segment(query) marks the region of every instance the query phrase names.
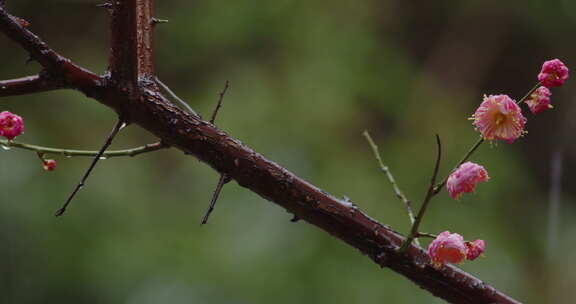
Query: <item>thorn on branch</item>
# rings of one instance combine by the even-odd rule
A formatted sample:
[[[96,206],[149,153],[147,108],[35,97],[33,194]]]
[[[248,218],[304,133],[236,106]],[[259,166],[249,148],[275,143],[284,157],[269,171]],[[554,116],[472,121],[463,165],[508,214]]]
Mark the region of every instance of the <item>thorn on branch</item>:
[[[152,24],[154,24],[167,23],[170,21],[166,19],[164,19],[152,18]]]
[[[95,6],[97,7],[109,9],[112,9],[113,5],[111,3],[107,2],[106,3],[98,4]]]
[[[218,102],[214,111],[211,118],[210,123],[214,124],[216,117],[220,108],[221,108],[224,96],[226,93],[229,87],[229,82],[230,81],[226,80],[225,85],[222,91],[219,93],[219,97]]]
[[[219,180],[210,202],[209,207],[202,220],[201,225],[202,225],[206,224],[211,213],[212,212],[224,185],[231,181],[231,179],[227,174],[223,173],[220,176]]]
[[[106,149],[109,147],[113,140],[120,130],[126,126],[126,124],[121,118],[117,122],[101,148],[94,158],[92,162],[81,179],[79,183],[72,192],[62,207],[56,211],[55,216],[59,216],[63,215],[66,209],[79,190],[84,186],[87,179],[94,168],[96,164],[101,158]]]

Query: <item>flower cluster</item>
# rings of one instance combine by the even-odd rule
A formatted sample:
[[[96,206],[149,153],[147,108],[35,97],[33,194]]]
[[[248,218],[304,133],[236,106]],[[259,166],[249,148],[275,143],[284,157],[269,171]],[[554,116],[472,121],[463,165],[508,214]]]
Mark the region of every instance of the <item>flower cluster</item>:
[[[5,136],[9,141],[23,133],[24,127],[23,119],[19,116],[7,111],[0,112],[0,136]]]
[[[524,128],[527,119],[523,115],[518,103],[506,95],[492,95],[485,96],[483,101],[472,116],[473,124],[480,133],[483,139],[488,140],[503,140],[509,143],[513,143],[517,139],[525,133]],[[542,86],[531,92],[525,102],[533,114],[537,114],[547,109],[552,108],[551,103],[551,93],[548,87],[562,86],[569,76],[569,70],[561,61],[557,59],[545,61],[537,78]]]
[[[483,240],[465,241],[462,236],[456,233],[451,233],[448,231],[444,231],[437,236],[430,244],[428,248],[428,253],[434,267],[439,267],[444,264],[449,263],[458,264],[465,260],[473,260],[480,256],[485,251],[485,243]]]
[[[519,104],[524,101],[532,114],[538,114],[547,109],[552,108],[550,87],[562,86],[569,76],[569,71],[562,61],[555,59],[544,62],[538,77],[538,85],[530,91],[525,100],[516,101],[504,94],[485,96],[479,107],[471,117],[474,126],[480,133],[483,140],[501,140],[508,143],[512,143],[527,132],[524,129],[527,120],[523,115]],[[484,252],[486,244],[484,240],[465,241],[461,235],[444,231],[431,242],[428,248],[428,253],[435,268],[446,263],[459,263],[466,259],[474,260]],[[468,161],[461,164],[450,174],[446,181],[446,188],[451,198],[459,199],[462,194],[474,191],[478,183],[488,181],[489,177],[487,172],[483,166]]]

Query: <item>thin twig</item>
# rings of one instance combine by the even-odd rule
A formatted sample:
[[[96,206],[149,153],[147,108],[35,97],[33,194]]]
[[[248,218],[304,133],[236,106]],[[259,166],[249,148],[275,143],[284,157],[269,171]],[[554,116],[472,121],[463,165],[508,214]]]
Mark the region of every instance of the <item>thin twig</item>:
[[[80,181],[68,198],[62,207],[56,211],[55,216],[59,216],[63,215],[67,207],[70,203],[76,194],[84,185],[86,180],[89,176],[91,172],[94,168],[96,164],[100,159],[105,150],[109,147],[112,141],[119,131],[125,126],[125,122],[120,118],[107,138],[104,144],[94,158],[91,164]]]
[[[400,249],[400,252],[404,252],[409,246],[418,234],[419,230],[419,226],[430,202],[432,197],[436,194],[435,187],[441,160],[442,153],[440,137],[436,133],[437,152],[437,156],[434,169],[426,196],[421,206],[410,233]]]
[[[535,90],[541,86],[541,82],[537,82],[523,97],[516,102],[516,103],[520,105],[523,101],[529,97]]]
[[[189,113],[198,118],[202,117],[194,111],[185,101],[180,98],[166,85],[157,77],[155,77],[156,82],[158,83],[163,90],[167,92],[170,96],[187,109]]]
[[[33,151],[43,154],[54,154],[69,157],[90,157],[98,155],[99,151],[81,150],[63,149],[40,146],[5,140],[0,140],[0,146],[11,148],[11,147]],[[104,152],[101,156],[106,158],[130,156],[131,157],[144,153],[151,152],[170,147],[160,142],[149,144],[138,147],[129,149],[108,151]]]
[[[219,180],[210,202],[209,207],[202,220],[201,225],[202,225],[206,224],[211,213],[214,209],[214,207],[217,201],[223,187],[226,183],[230,182],[231,179],[226,174],[222,173],[220,176]]]
[[[418,232],[416,236],[416,237],[420,237],[435,238],[438,236],[435,234],[423,232]]]
[[[226,93],[229,87],[229,82],[230,81],[226,80],[225,85],[223,89],[219,94],[219,99],[215,109],[214,110],[212,116],[210,120],[210,123],[214,124],[216,117],[220,108],[221,108],[224,96]]]
[[[405,206],[410,220],[410,224],[413,225],[415,220],[414,212],[412,206],[411,201],[407,199],[407,198],[400,189],[395,180],[388,166],[384,165],[381,158],[378,146],[375,143],[367,130],[363,131],[363,136],[365,137],[372,149],[376,159],[378,162],[381,170],[384,172],[392,186],[392,187],[397,198],[403,202]]]

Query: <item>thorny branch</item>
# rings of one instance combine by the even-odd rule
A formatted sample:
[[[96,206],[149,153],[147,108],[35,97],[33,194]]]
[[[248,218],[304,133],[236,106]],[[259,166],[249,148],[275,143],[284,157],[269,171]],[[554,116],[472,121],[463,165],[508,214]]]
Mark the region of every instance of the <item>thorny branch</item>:
[[[403,244],[404,236],[370,218],[353,205],[347,204],[296,176],[277,164],[268,160],[211,124],[187,113],[174,106],[159,92],[154,84],[153,77],[151,11],[153,0],[124,0],[112,2],[112,55],[110,61],[111,70],[119,72],[111,74],[128,76],[102,77],[84,69],[50,49],[47,44],[22,26],[0,6],[0,31],[23,48],[51,74],[61,78],[65,84],[113,109],[128,123],[137,124],[157,136],[165,143],[194,156],[235,181],[240,185],[281,206],[299,218],[322,229],[352,246],[369,257],[377,264],[397,272],[435,295],[453,303],[514,303],[518,302],[471,275],[451,265],[446,265],[438,269],[430,266],[427,254],[419,246],[410,245],[402,255],[397,250]],[[137,48],[150,48],[150,53],[141,57],[143,62],[133,62],[143,50]],[[133,79],[134,74],[145,76]],[[135,23],[138,12],[143,12]]]
[[[125,122],[123,120],[119,119],[110,133],[105,142],[99,151],[94,157],[92,162],[81,179],[78,185],[74,189],[62,207],[56,211],[55,216],[59,216],[63,215],[66,209],[79,190],[84,186],[87,179],[97,163],[101,158],[106,149],[108,148],[119,131],[125,126]]]

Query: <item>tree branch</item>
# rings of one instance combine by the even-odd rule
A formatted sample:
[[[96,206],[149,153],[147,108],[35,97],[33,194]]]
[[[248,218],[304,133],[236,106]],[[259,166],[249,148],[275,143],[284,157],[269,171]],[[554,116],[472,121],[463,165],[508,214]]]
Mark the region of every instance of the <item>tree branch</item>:
[[[111,80],[122,87],[128,88],[132,94],[139,94],[137,87],[140,81],[148,81],[150,85],[154,83],[153,42],[153,8],[154,4],[152,0],[124,0],[122,1],[111,1],[112,6],[111,25],[111,51],[109,59],[109,69],[111,76]]]
[[[29,94],[48,91],[54,90],[61,89],[66,87],[63,82],[53,79],[41,76],[42,75],[35,75],[14,79],[0,81],[0,97],[20,95]]]
[[[394,270],[435,295],[453,303],[519,303],[477,278],[449,264],[437,270],[430,265],[428,256],[421,248],[411,244],[403,255],[397,252],[404,239],[402,235],[370,218],[354,205],[340,200],[307,182],[249,148],[208,122],[196,118],[173,105],[153,87],[140,82],[137,94],[126,93],[125,88],[82,69],[50,49],[37,37],[19,25],[0,7],[0,30],[21,45],[53,75],[60,76],[72,87],[97,100],[120,113],[122,118],[137,124],[160,138],[164,142],[198,158],[222,174],[226,174],[240,185],[281,206],[297,217],[322,229],[352,246],[381,266]],[[113,20],[113,28],[129,34],[130,21]],[[131,7],[151,5],[151,1],[141,0],[113,1]],[[135,44],[134,36],[120,36],[114,32],[116,43]],[[113,63],[119,72],[118,62]],[[130,66],[130,60],[123,63]],[[123,53],[116,50],[117,55]],[[141,33],[145,36],[150,33]]]
[[[65,83],[81,90],[84,88],[92,88],[101,85],[101,78],[98,76],[84,69],[73,63],[68,59],[60,55],[53,50],[44,42],[31,32],[20,24],[16,19],[5,11],[4,7],[0,6],[0,30],[11,39],[16,42],[26,50],[34,60],[38,61],[51,75],[57,75],[61,77]]]

